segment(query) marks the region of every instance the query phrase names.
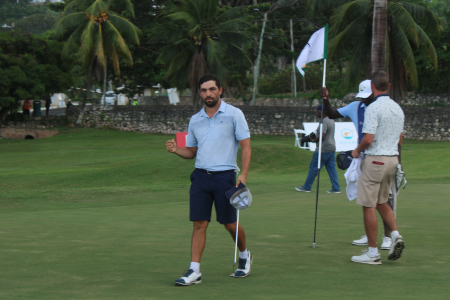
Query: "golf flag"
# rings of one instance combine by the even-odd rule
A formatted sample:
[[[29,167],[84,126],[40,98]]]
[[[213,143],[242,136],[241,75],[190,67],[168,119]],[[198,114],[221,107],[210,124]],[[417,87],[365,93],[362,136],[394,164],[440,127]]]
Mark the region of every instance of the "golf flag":
[[[304,69],[306,66],[306,64],[323,59],[327,58],[328,29],[328,24],[324,27],[317,31],[313,34],[304,48],[301,53],[298,59],[297,58],[296,66],[300,73],[304,76],[305,74]]]

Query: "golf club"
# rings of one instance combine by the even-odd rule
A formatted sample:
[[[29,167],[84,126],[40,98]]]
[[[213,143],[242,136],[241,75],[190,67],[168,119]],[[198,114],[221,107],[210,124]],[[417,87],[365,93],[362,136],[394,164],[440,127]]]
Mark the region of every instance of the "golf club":
[[[232,274],[231,272],[230,277],[234,277],[235,273],[235,268],[237,256],[237,244],[238,238],[239,220],[239,210],[237,210],[237,219],[236,232],[235,243],[234,258],[234,262],[232,268]]]
[[[237,260],[237,250],[239,223],[239,216],[240,210],[246,209],[251,205],[252,199],[251,194],[249,190],[244,184],[240,183],[238,187],[234,187],[225,193],[230,200],[230,204],[237,210],[236,234],[235,238],[234,261],[232,269],[233,269],[233,273],[230,274],[230,278],[235,276],[235,267]]]

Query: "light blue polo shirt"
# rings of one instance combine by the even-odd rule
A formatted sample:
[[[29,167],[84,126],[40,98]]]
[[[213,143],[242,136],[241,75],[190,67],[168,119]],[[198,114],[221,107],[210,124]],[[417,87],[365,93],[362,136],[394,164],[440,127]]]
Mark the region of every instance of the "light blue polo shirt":
[[[358,107],[360,103],[360,101],[354,101],[344,107],[336,109],[343,117],[350,117],[355,126],[355,128],[358,132],[358,128],[359,128],[357,123],[358,117]],[[367,106],[364,104],[361,106],[365,108]]]
[[[211,119],[207,114],[204,107],[196,114],[191,117],[188,129],[188,136],[186,144],[187,147],[198,147],[196,157],[195,168],[204,169],[210,171],[221,171],[238,169],[236,161],[239,142],[250,137],[249,129],[243,113],[241,110],[226,103],[222,100],[219,108],[216,114]]]

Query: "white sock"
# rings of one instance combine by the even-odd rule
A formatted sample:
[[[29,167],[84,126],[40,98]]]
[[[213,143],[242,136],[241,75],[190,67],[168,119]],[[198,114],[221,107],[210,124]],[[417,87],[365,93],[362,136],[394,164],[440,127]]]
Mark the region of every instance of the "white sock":
[[[200,274],[200,270],[199,272],[200,267],[200,263],[196,262],[191,262],[190,265],[190,269],[194,270],[197,274]]]
[[[373,256],[379,255],[378,254],[378,248],[376,247],[369,247],[369,253]]]
[[[394,239],[398,234],[399,236],[399,232],[397,231],[392,231],[391,234],[391,238]]]
[[[239,258],[243,259],[247,259],[249,255],[248,252],[247,248],[245,251],[241,252],[239,250]]]

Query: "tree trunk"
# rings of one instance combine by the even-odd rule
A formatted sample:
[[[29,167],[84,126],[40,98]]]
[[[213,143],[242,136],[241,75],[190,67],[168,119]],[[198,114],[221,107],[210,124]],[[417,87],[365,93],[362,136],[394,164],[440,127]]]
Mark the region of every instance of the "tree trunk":
[[[2,107],[0,110],[0,124],[1,126],[4,122],[8,113],[9,109],[8,107]]]
[[[386,71],[386,45],[387,23],[387,0],[374,0],[373,24],[372,33],[372,41],[371,64],[371,71],[372,73],[379,70]]]
[[[88,94],[90,90],[90,87],[92,75],[92,70],[96,55],[93,55],[89,68],[88,75],[87,73],[86,91],[82,105],[80,109],[80,111],[79,116],[76,122],[77,126],[81,124],[85,109],[85,107],[87,100]]]
[[[192,96],[194,112],[198,112],[202,108],[203,104],[199,96],[199,92],[198,83],[201,77],[206,74],[207,68],[207,64],[203,53],[200,48],[194,56],[191,66],[190,75],[191,80],[190,83],[190,87]]]
[[[103,97],[102,104],[105,105],[106,105],[106,93],[107,77],[107,64],[105,64],[104,68],[104,72],[103,76],[104,74],[103,83]]]
[[[284,69],[286,64],[287,58],[283,56],[279,57],[277,57],[277,64],[278,70],[280,70]]]
[[[259,69],[262,50],[264,32],[266,24],[267,18],[267,12],[265,12],[262,27],[259,45],[258,49],[258,53],[254,75],[254,82],[252,98],[251,105],[255,105],[255,102],[256,96],[258,92],[258,85]]]

